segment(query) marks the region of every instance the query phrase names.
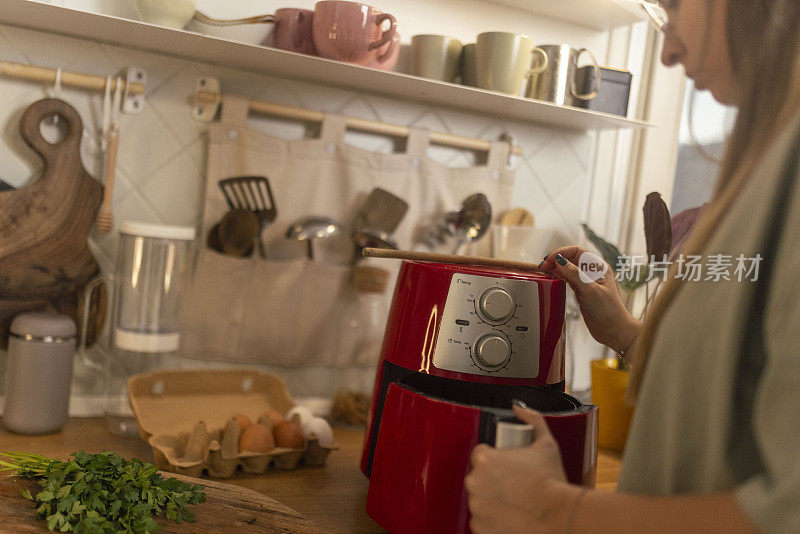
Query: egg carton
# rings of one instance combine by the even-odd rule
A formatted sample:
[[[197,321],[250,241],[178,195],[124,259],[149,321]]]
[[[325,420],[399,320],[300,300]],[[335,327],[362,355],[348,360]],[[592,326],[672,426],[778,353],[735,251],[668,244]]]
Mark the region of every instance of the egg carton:
[[[231,478],[240,467],[244,473],[264,474],[272,467],[282,470],[294,470],[301,464],[320,467],[326,465],[329,454],[334,450],[338,450],[339,446],[322,447],[316,439],[308,439],[303,449],[276,448],[268,453],[241,452],[234,456],[225,456],[222,449],[222,429],[210,432],[210,440],[201,460],[185,460],[186,448],[190,433],[186,432],[174,435],[151,436],[148,441],[153,450],[155,464],[160,470],[193,477],[199,477],[204,473],[213,478]]]
[[[270,467],[292,470],[302,463],[312,466],[324,466],[330,453],[339,447],[334,443],[329,447],[322,447],[317,439],[306,439],[302,449],[276,448],[267,453],[238,452],[238,439],[235,446],[228,442],[223,453],[223,433],[233,414],[242,414],[255,420],[269,409],[285,415],[295,406],[283,381],[274,375],[250,370],[210,370],[164,371],[130,377],[128,381],[129,399],[138,424],[141,437],[151,445],[157,467],[164,471],[196,477],[206,472],[213,478],[229,478],[240,468],[247,473],[265,473]],[[199,421],[204,421],[209,430],[203,440],[194,440],[195,451],[187,459],[186,449],[189,438]]]

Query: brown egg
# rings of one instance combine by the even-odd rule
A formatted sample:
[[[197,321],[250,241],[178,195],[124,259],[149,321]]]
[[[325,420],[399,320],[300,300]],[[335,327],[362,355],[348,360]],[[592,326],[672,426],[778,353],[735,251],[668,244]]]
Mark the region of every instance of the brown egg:
[[[242,433],[239,448],[240,452],[268,453],[275,448],[275,441],[269,428],[263,425],[253,424]]]
[[[267,409],[269,410],[264,411],[261,416],[259,420],[267,416],[271,421],[273,425],[277,425],[285,420],[281,413],[276,410],[272,409]]]
[[[241,413],[233,416],[233,418],[239,421],[240,426],[243,431],[253,425],[252,419]]]
[[[276,446],[281,447],[295,449],[301,449],[304,445],[304,437],[302,431],[293,423],[289,421],[284,421],[274,426],[273,432]]]

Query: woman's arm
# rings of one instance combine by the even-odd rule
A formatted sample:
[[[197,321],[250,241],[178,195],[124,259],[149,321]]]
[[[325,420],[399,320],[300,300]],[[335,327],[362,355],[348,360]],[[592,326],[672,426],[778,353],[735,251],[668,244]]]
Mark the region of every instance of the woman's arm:
[[[470,526],[473,534],[632,534],[653,533],[754,534],[758,532],[742,513],[732,492],[722,494],[655,497],[594,491],[567,483],[563,472],[559,449],[540,413],[514,406],[517,417],[533,426],[536,440],[526,448],[500,450],[484,445],[476,446],[472,458],[473,469],[465,480],[472,517]]]
[[[629,534],[651,533],[662,532],[666,533],[743,534],[755,534],[759,532],[743,514],[737,503],[733,492],[711,495],[694,495],[659,497],[653,497],[594,491],[585,493],[579,501],[572,518],[573,524],[570,534]]]
[[[620,297],[618,288],[611,269],[608,265],[603,276],[593,282],[591,278],[582,278],[578,265],[582,256],[589,252],[575,245],[557,249],[547,256],[538,267],[544,271],[551,272],[554,276],[563,279],[574,291],[584,322],[594,339],[618,352],[626,351],[626,359],[630,360],[628,350],[633,344],[641,328],[641,322],[632,317],[625,307]],[[598,261],[602,261],[597,255],[591,255]]]

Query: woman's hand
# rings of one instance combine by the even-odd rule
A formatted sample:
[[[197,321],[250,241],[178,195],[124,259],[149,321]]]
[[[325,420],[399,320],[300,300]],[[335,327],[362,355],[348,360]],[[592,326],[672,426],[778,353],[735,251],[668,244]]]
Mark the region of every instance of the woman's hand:
[[[507,534],[564,533],[569,523],[569,515],[581,489],[567,483],[557,443],[552,436],[542,415],[535,411],[514,406],[514,412],[519,419],[534,426],[534,442],[527,447],[512,449],[496,449],[484,444],[477,445],[472,452],[472,470],[465,479],[469,508],[472,515],[469,527],[474,534],[502,533]]]
[[[540,266],[541,270],[552,272],[553,275],[566,281],[574,292],[586,325],[594,339],[618,352],[629,349],[636,338],[641,327],[641,323],[632,317],[623,304],[619,294],[612,270],[608,267],[602,277],[594,281],[580,277],[580,271],[576,265],[582,255],[588,251],[576,246],[558,248],[547,256]]]

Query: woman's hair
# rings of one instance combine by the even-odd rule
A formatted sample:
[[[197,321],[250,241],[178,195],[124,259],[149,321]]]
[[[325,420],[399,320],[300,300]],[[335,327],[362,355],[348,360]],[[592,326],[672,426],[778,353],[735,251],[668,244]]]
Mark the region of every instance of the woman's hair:
[[[726,150],[711,202],[704,211],[683,249],[684,254],[699,254],[752,175],[755,166],[768,148],[771,140],[800,109],[800,45],[800,0],[728,0],[726,19],[728,45],[737,87],[738,116]],[[682,281],[672,271],[650,309],[633,351],[635,360],[628,393],[631,401],[637,395],[655,335],[662,318],[682,286]],[[709,17],[713,14],[712,0],[707,0]]]

